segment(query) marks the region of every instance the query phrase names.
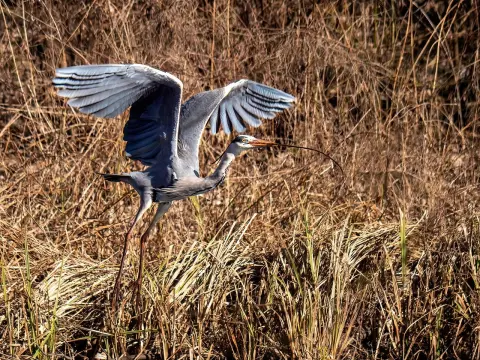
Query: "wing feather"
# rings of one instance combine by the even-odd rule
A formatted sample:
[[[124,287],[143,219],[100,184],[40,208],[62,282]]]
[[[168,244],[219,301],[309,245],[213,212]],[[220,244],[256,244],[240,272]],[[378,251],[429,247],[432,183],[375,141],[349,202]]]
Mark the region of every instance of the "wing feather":
[[[198,171],[198,148],[203,131],[208,121],[210,121],[210,132],[215,135],[222,127],[227,135],[234,130],[241,132],[246,130],[246,125],[257,127],[261,125],[261,119],[272,119],[278,113],[291,107],[296,98],[275,88],[247,80],[240,80],[223,88],[207,91],[194,95],[182,105],[179,133],[178,152],[184,161]]]
[[[219,108],[221,122],[223,129],[226,134],[230,134],[231,131],[226,112],[226,105],[225,103],[220,105],[220,110]]]
[[[143,127],[134,129],[133,131],[130,127],[130,129],[124,131],[124,140],[126,141],[130,141],[134,142],[139,141],[146,138],[154,137],[156,134],[154,130],[157,128],[157,125],[152,121],[148,122],[145,122],[145,124]]]
[[[235,110],[243,120],[247,122],[250,126],[257,127],[261,125],[262,123],[260,120],[253,115],[247,112],[242,106],[240,102],[235,103]]]
[[[58,77],[69,77],[69,75],[82,78],[87,77],[104,77],[113,74],[123,73],[127,71],[126,70],[125,65],[109,64],[95,64],[97,65],[74,66],[57,69]]]
[[[246,102],[251,106],[257,109],[261,112],[267,112],[267,113],[271,112],[278,113],[276,112],[280,112],[283,110],[273,107],[273,105],[267,106],[254,102],[253,98],[247,98],[247,100]]]
[[[219,111],[220,110],[216,109],[212,112],[212,114],[210,118],[211,133],[214,134],[216,134],[218,130],[218,115]]]
[[[259,118],[273,119],[275,117],[275,113],[271,112],[264,111],[255,107],[251,105],[246,101],[243,101],[241,104],[244,109],[251,114]]]
[[[252,105],[254,104],[260,106],[261,106],[269,111],[272,111],[281,112],[286,109],[288,109],[291,105],[290,103],[282,102],[281,101],[273,102],[265,101],[254,97],[249,99],[249,100]]]
[[[221,104],[227,104],[226,109],[232,108],[239,117],[233,116],[236,114],[229,115],[234,129],[240,133],[246,130],[241,121],[253,126],[259,126],[261,123],[260,119],[271,119],[275,117],[276,113],[280,112],[291,107],[296,98],[284,92],[274,88],[248,80],[241,80],[226,87],[227,91],[226,96],[222,99]]]
[[[275,101],[279,100],[287,102],[292,102],[296,99],[293,96],[277,89],[269,87],[265,85],[250,81],[248,84],[248,89],[257,94],[264,97]]]
[[[138,139],[134,142],[131,142],[128,146],[128,151],[129,153],[140,152],[145,153],[152,150],[153,149],[158,146],[158,143],[151,138],[154,138],[150,136],[143,139]]]
[[[92,114],[98,117],[113,118],[122,113],[126,110],[125,104],[130,102],[134,103],[142,96],[141,93],[137,93],[133,94],[128,92],[125,97],[121,97],[122,101],[116,99],[110,102],[108,105]],[[104,102],[106,101],[101,101]]]
[[[228,117],[232,126],[236,131],[240,132],[244,132],[246,129],[245,127],[237,117],[236,112],[235,114],[234,105],[238,102],[236,101],[231,101],[233,102],[228,102],[224,105],[226,109]]]
[[[115,87],[114,88],[108,87],[103,87],[85,90],[77,90],[75,94],[72,90],[67,90],[75,96],[75,97],[69,100],[68,104],[73,107],[82,107],[96,103],[100,101],[104,101],[105,99],[115,97],[113,96],[122,93],[129,92],[140,86],[136,84],[126,84],[126,85]]]
[[[133,64],[108,64],[106,65],[96,65],[76,66],[58,69],[52,84],[59,90],[57,95],[69,98],[68,104],[83,113],[109,118],[114,117],[124,112],[128,107],[132,106],[129,119],[124,128],[124,138],[127,142],[127,153],[132,159],[141,160],[146,166],[154,163],[156,158],[168,158],[177,151],[178,126],[182,89],[182,82],[172,75],[145,65]]]
[[[98,117],[103,117],[104,115],[96,114],[101,110],[105,109],[114,104],[118,105],[120,108],[124,108],[124,110],[127,108],[131,98],[140,95],[134,90],[138,90],[138,86],[133,86],[131,92],[129,91],[111,94],[109,97],[104,91],[105,96],[91,96],[79,98],[73,98],[68,101],[67,104],[73,107],[77,108],[82,112],[88,114],[96,115]]]

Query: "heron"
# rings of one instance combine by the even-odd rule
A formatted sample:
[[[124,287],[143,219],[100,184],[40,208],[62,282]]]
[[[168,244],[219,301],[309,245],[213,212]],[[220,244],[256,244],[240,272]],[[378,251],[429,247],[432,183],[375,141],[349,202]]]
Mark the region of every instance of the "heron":
[[[216,134],[222,129],[228,135],[235,129],[239,134],[245,132],[248,126],[257,127],[262,124],[261,119],[272,119],[277,114],[291,107],[296,98],[285,92],[254,81],[243,79],[220,88],[195,94],[182,104],[183,83],[172,74],[141,64],[103,64],[74,66],[57,69],[53,83],[58,95],[69,99],[67,104],[83,113],[105,118],[113,118],[130,108],[129,118],[123,129],[123,138],[126,142],[126,156],[133,160],[137,160],[147,167],[144,171],[115,174],[101,174],[106,181],[126,183],[133,187],[140,197],[140,206],[125,235],[121,260],[113,291],[112,308],[116,309],[128,245],[135,226],[154,202],[159,204],[152,220],[140,239],[140,258],[137,278],[134,284],[137,295],[137,307],[140,307],[143,264],[148,236],[173,202],[208,192],[216,188],[224,181],[232,161],[244,151],[275,145],[272,141],[258,139],[248,135],[238,135],[228,146],[221,157],[217,167],[210,176],[201,177],[199,171],[199,146],[205,126],[209,123],[211,133]]]

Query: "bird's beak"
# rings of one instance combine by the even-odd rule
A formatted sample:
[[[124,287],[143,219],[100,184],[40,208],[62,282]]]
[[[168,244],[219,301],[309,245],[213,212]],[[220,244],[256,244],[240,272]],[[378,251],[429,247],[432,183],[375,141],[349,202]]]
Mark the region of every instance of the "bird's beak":
[[[249,144],[255,147],[265,147],[277,145],[277,143],[275,142],[270,141],[266,140],[256,139],[250,141]]]

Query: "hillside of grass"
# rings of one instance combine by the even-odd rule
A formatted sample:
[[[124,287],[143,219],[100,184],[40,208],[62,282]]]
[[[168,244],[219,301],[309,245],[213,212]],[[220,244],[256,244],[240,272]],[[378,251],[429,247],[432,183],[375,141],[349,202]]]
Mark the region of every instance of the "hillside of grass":
[[[0,0],[0,358],[36,359],[133,359],[137,355],[154,359],[480,359],[480,127],[480,8],[477,0],[327,1],[317,2],[285,0],[106,1]],[[150,210],[136,230],[129,252],[120,308],[113,312],[110,306],[113,284],[120,260],[124,234],[139,204],[137,193],[123,184],[107,183],[94,172],[116,173],[142,169],[142,164],[126,159],[122,130],[129,112],[114,119],[99,119],[71,110],[50,85],[57,67],[100,63],[143,63],[171,73],[183,81],[185,97],[247,77],[297,96],[295,107],[247,133],[260,138],[319,149],[340,164],[341,170],[327,157],[306,150],[283,148],[253,151],[235,161],[223,186],[209,194],[175,203],[150,237],[142,293],[144,304],[143,324],[139,324],[131,286],[138,266],[139,238],[154,213]],[[235,135],[204,133],[200,151],[201,173],[206,176],[214,169],[214,162]]]

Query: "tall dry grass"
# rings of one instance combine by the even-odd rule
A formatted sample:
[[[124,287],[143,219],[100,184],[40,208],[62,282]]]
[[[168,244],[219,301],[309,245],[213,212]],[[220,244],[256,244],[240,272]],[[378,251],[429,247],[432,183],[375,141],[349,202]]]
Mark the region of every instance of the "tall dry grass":
[[[1,248],[0,353],[5,357],[50,359],[115,358],[142,353],[161,359],[255,359],[259,358],[338,359],[468,359],[480,359],[479,234],[479,10],[477,0],[397,1],[325,1],[318,4],[286,0],[240,1],[17,1],[0,0],[0,228]],[[129,286],[138,262],[135,242],[129,257],[121,310],[112,315],[109,306],[113,278],[117,270],[123,234],[139,200],[129,187],[104,183],[93,171],[119,172],[141,167],[125,159],[122,130],[127,114],[114,120],[96,119],[76,113],[55,96],[50,83],[55,68],[75,64],[141,62],[173,73],[184,82],[186,96],[242,78],[250,78],[286,90],[299,98],[295,109],[248,132],[254,135],[322,149],[340,162],[346,178],[327,159],[299,150],[271,150],[249,154],[236,162],[225,186],[203,197],[174,204],[151,239],[144,287],[145,331],[139,334]],[[231,140],[225,135],[205,135],[201,150],[202,173],[211,172],[213,160]]]

